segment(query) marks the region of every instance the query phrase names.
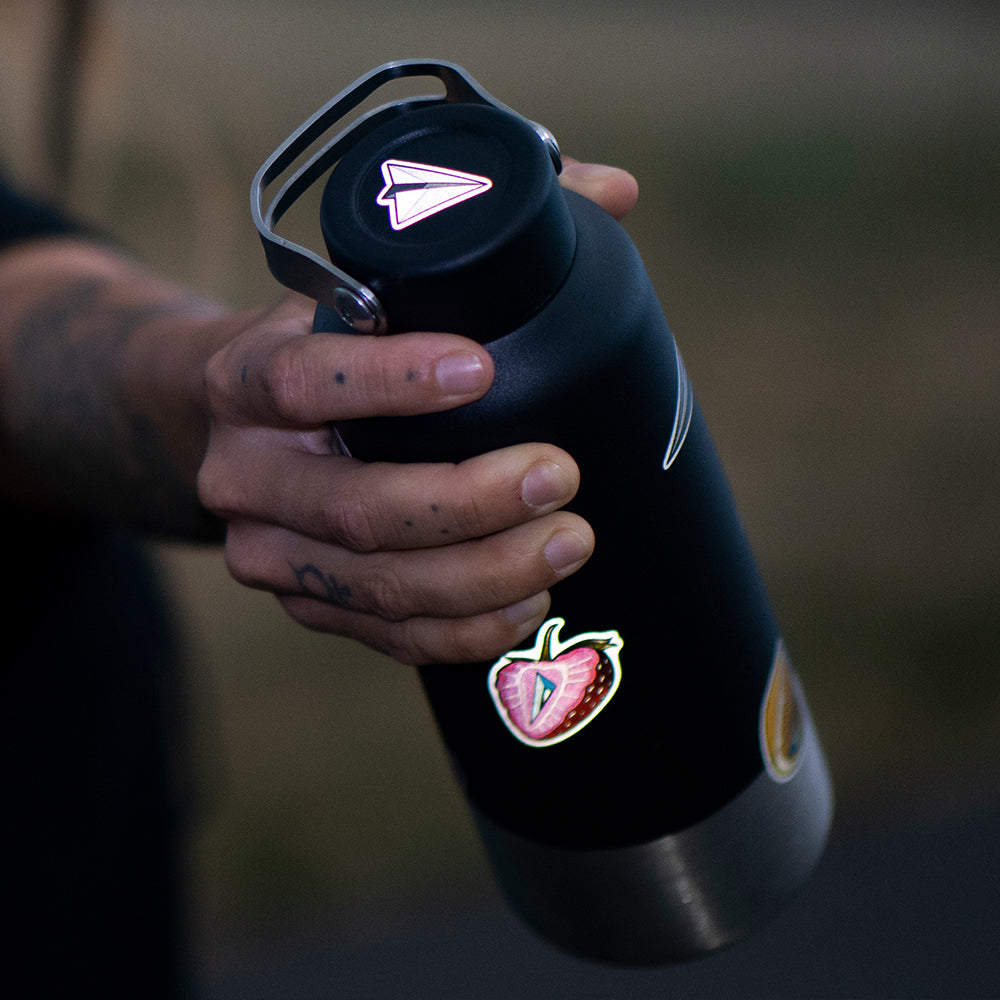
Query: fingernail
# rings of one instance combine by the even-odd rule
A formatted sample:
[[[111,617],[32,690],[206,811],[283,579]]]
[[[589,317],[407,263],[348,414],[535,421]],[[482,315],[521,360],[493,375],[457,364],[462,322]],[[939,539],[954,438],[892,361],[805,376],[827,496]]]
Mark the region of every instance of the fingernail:
[[[580,162],[575,162],[572,166],[571,171],[575,177],[584,180],[602,180],[606,177],[619,172],[619,168],[603,164]]]
[[[552,462],[543,462],[532,467],[522,481],[521,497],[524,502],[535,509],[542,509],[553,505],[567,502],[573,495],[573,482],[562,467]]]
[[[553,536],[545,547],[544,552],[545,557],[554,573],[565,575],[575,569],[588,559],[592,550],[590,542],[573,530],[562,530]]]
[[[485,370],[482,360],[475,354],[462,352],[447,355],[439,360],[435,368],[435,376],[440,389],[448,395],[467,395],[483,388],[485,379]]]
[[[550,598],[547,591],[519,602],[503,610],[504,616],[513,624],[518,626],[543,617],[548,610]]]

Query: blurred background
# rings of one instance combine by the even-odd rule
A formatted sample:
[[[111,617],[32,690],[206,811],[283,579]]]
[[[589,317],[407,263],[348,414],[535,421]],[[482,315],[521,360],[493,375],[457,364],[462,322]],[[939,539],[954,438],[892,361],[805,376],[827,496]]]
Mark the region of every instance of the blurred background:
[[[0,154],[14,175],[96,219],[155,268],[238,307],[265,304],[278,296],[248,214],[248,187],[258,165],[295,126],[360,74],[389,59],[432,56],[460,63],[499,99],[552,129],[567,155],[627,167],[640,181],[640,203],[625,224],[646,261],[714,435],[829,753],[840,808],[831,856],[802,901],[762,935],[702,964],[647,973],[590,968],[536,943],[503,910],[412,672],[356,645],[293,627],[268,596],[244,591],[229,579],[218,550],[157,547],[190,654],[190,689],[201,805],[191,869],[199,982],[207,997],[611,997],[742,995],[911,995],[968,996],[1000,991],[997,842],[1000,765],[998,502],[1000,495],[1000,21],[993,4],[582,2],[249,2],[245,0],[58,2],[1,0],[0,18]],[[290,235],[319,248],[305,223]]]

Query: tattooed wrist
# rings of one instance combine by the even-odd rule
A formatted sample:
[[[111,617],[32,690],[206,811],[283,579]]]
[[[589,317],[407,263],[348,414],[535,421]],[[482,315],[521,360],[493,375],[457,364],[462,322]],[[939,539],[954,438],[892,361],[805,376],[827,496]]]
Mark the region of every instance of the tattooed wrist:
[[[143,325],[184,308],[185,296],[157,296],[150,301],[124,302],[116,299],[114,282],[110,277],[86,275],[50,290],[22,312],[14,332],[11,384],[6,393],[5,416],[20,462],[34,484],[60,504],[89,515],[122,519],[144,528],[210,537],[218,536],[217,522],[199,505],[193,484],[183,478],[172,457],[170,443],[150,415],[128,401],[125,383],[125,358],[129,341]]]

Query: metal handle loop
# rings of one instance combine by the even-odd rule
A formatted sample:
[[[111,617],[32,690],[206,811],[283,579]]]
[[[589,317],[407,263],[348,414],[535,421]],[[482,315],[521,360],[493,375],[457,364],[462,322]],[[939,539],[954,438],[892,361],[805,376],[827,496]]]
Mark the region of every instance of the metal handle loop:
[[[251,185],[251,215],[261,238],[269,268],[279,282],[334,309],[345,322],[360,333],[383,334],[389,327],[384,309],[372,290],[317,254],[276,234],[274,228],[294,201],[361,139],[388,119],[416,110],[445,103],[471,103],[487,105],[525,119],[489,94],[461,68],[445,61],[405,60],[385,64],[364,75],[313,114],[270,155],[257,172]],[[310,157],[283,185],[264,211],[264,191],[283,175],[316,141],[377,90],[397,78],[424,76],[440,78],[445,87],[444,96],[421,96],[385,105],[363,114]],[[557,172],[561,170],[560,150],[550,132],[534,122],[528,122],[547,146]]]

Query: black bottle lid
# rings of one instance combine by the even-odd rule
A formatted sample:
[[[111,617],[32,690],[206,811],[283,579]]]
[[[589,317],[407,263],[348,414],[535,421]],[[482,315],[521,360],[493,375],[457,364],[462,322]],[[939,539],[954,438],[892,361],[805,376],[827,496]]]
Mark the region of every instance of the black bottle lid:
[[[575,252],[575,229],[548,147],[528,121],[488,106],[457,104],[423,109],[400,115],[379,126],[349,151],[331,172],[321,201],[321,229],[332,262],[375,292],[387,313],[390,332],[421,330],[456,332],[484,342],[516,328],[541,309],[565,280]]]

